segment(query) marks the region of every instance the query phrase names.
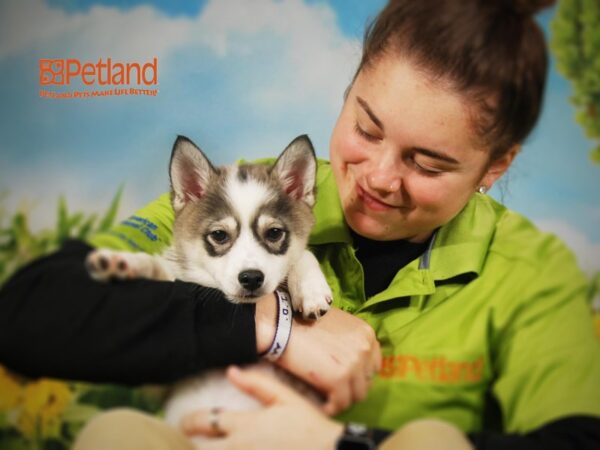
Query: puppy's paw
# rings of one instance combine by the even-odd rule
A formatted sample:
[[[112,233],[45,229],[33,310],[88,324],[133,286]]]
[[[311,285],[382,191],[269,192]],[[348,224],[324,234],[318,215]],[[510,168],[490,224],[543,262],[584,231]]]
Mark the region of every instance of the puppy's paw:
[[[107,281],[111,279],[132,279],[141,277],[139,263],[134,254],[130,253],[105,249],[98,249],[89,253],[85,262],[86,269],[92,278],[98,281]]]
[[[333,297],[331,290],[322,274],[320,277],[311,277],[291,283],[288,281],[288,287],[290,294],[294,311],[300,313],[305,320],[317,320],[329,311]]]

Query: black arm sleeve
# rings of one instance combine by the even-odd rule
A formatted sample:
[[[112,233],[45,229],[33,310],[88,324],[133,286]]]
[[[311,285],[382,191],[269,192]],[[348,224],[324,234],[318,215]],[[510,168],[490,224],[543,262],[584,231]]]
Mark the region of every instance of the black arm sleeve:
[[[29,376],[45,376],[88,381],[133,384],[173,381],[205,368],[252,362],[257,360],[254,315],[255,305],[234,305],[226,300],[220,291],[180,281],[172,282],[141,280],[102,283],[91,280],[84,267],[84,260],[91,247],[79,241],[69,241],[57,252],[33,262],[13,276],[0,290],[0,362],[16,372]]]
[[[600,418],[585,416],[570,416],[547,424],[540,428],[524,435],[483,432],[468,435],[477,450],[596,450],[600,449]]]
[[[552,422],[534,431],[523,435],[488,432],[472,433],[467,436],[476,450],[600,450],[600,418],[584,416],[573,416]],[[391,435],[391,431],[375,429],[371,431],[373,438],[378,445]]]

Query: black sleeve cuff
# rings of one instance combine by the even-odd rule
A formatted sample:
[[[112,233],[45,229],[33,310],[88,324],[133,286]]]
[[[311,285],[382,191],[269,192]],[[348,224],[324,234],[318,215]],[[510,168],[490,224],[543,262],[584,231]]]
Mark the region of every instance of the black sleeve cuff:
[[[470,433],[468,437],[477,450],[595,450],[600,449],[600,418],[588,416],[571,416],[549,423],[538,429],[526,434],[506,434],[490,432]]]

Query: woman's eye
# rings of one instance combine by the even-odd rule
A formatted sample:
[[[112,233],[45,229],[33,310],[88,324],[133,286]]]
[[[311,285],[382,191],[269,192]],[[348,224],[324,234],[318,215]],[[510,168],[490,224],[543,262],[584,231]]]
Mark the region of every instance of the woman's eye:
[[[357,122],[356,122],[354,126],[356,133],[365,139],[370,142],[377,142],[381,140],[380,138],[369,133],[362,129]]]
[[[226,231],[221,230],[217,230],[210,232],[210,234],[209,234],[213,241],[219,244],[223,244],[227,242],[229,240],[229,236]]]
[[[280,228],[273,227],[273,228],[268,229],[265,234],[265,239],[271,242],[276,242],[280,240],[283,236],[284,234],[284,230]]]
[[[428,175],[438,175],[442,173],[443,173],[443,171],[435,169],[432,169],[422,166],[419,164],[415,162],[415,166],[416,166],[418,170]]]
[[[418,162],[414,157],[412,161],[417,170],[423,174],[433,176],[442,174],[445,171],[442,169],[430,167]]]

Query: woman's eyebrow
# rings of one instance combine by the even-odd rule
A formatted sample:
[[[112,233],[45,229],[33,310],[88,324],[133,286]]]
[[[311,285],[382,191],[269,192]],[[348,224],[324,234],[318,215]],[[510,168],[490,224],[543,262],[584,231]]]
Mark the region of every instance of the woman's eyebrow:
[[[435,151],[423,148],[415,148],[416,151],[429,157],[443,161],[449,163],[453,165],[460,165],[459,161],[444,153],[440,151]]]
[[[376,116],[369,106],[367,102],[363,99],[357,95],[356,99],[359,104],[368,115],[373,122],[378,127],[384,132],[384,128],[383,124],[380,119]]]

